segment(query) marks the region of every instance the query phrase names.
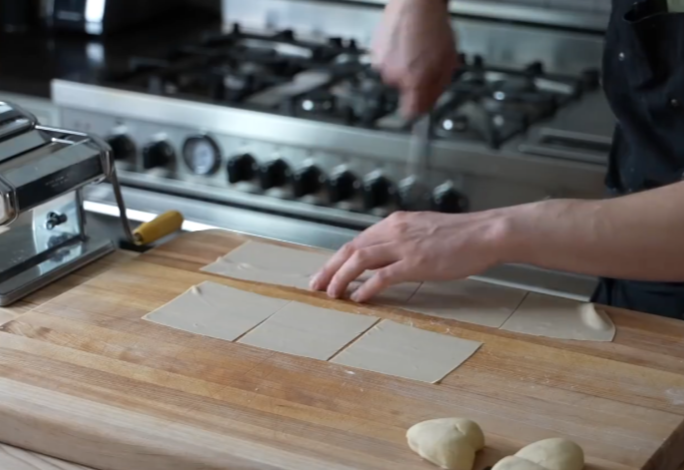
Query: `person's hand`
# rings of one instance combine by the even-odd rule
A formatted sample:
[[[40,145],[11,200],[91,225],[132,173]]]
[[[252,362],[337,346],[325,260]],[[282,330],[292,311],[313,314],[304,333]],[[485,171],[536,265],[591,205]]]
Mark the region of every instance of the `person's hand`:
[[[429,212],[395,213],[363,232],[352,241],[341,248],[312,280],[311,288],[315,290],[326,290],[329,296],[339,298],[345,294],[350,283],[368,270],[374,271],[373,275],[352,294],[352,301],[365,302],[393,284],[410,281],[462,279],[471,275],[476,275],[503,261],[503,242],[507,239],[508,224],[503,212],[489,211],[466,214],[445,214]]]
[[[375,36],[372,51],[372,58],[375,68],[379,70],[384,81],[389,85],[398,88],[401,94],[401,113],[408,118],[414,118],[430,110],[450,81],[457,63],[457,55],[454,34],[451,28],[446,2],[442,0],[391,0],[386,8],[382,22]]]

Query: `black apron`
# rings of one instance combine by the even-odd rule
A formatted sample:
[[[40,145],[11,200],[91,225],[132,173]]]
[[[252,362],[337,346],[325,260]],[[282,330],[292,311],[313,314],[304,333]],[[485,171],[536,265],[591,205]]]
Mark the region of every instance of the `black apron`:
[[[606,181],[609,193],[615,196],[646,190],[681,181],[684,175],[684,13],[669,12],[665,0],[645,0],[635,3],[631,0],[613,0],[613,12],[607,34],[603,64],[603,86],[618,123],[615,132]],[[661,283],[606,279],[602,279],[592,301],[599,303],[666,316],[684,319],[684,283]],[[681,212],[684,218],[684,203]]]

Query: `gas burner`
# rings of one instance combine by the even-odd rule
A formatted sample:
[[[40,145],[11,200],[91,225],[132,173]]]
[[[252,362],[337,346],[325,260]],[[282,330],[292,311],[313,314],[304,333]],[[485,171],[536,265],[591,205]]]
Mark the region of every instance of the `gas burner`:
[[[520,114],[503,109],[497,110],[490,109],[479,100],[474,97],[453,107],[447,107],[437,114],[435,134],[443,138],[475,142],[485,142],[493,148],[497,148],[505,141],[523,129],[525,125],[525,116]]]
[[[302,113],[321,114],[329,114],[335,111],[337,101],[335,96],[330,92],[323,90],[317,90],[298,99],[299,109]]]
[[[505,79],[496,81],[490,85],[493,98],[499,101],[504,101],[510,99],[515,99],[529,94],[533,94],[538,91],[533,78],[524,75],[520,76],[510,76]]]
[[[394,112],[398,107],[399,97],[397,91],[385,85],[378,74],[367,65],[359,65],[353,73],[344,75],[328,85],[297,96],[292,103],[288,103],[284,108],[288,114],[306,118],[335,122],[348,125],[373,128],[378,119]]]
[[[519,70],[506,69],[486,66],[481,58],[476,57],[469,61],[461,57],[461,62],[465,64],[447,91],[436,110],[437,120],[436,135],[446,139],[472,141],[483,141],[494,148],[498,148],[502,143],[527,130],[530,125],[553,115],[558,108],[579,96],[595,82],[596,73],[588,71],[579,79],[546,75],[542,63],[534,63]]]

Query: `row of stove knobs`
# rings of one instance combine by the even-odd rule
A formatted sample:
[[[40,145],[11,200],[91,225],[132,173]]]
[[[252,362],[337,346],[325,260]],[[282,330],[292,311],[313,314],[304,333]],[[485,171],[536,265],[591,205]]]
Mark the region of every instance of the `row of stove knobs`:
[[[333,205],[354,199],[360,191],[365,211],[395,204],[403,210],[432,210],[447,213],[459,213],[467,211],[468,199],[449,183],[443,184],[428,192],[426,200],[415,200],[426,193],[417,192],[415,185],[409,184],[396,186],[385,176],[380,173],[373,173],[361,179],[348,169],[342,169],[327,176],[315,165],[309,165],[293,170],[283,159],[275,159],[259,164],[251,154],[245,153],[229,158],[227,164],[228,183],[233,184],[248,182],[255,183],[261,190],[265,191],[290,185],[294,198],[301,198],[319,193],[322,189],[326,190],[328,202]],[[142,149],[142,167],[146,170],[165,167],[175,160],[175,151],[172,145],[163,140],[149,144]],[[107,139],[116,160],[129,159],[136,151],[132,139],[120,133]],[[208,159],[200,163],[188,161],[187,142],[184,148],[184,159],[194,174],[207,175],[217,172],[220,158]],[[216,144],[205,137],[201,137],[204,143],[218,150]]]

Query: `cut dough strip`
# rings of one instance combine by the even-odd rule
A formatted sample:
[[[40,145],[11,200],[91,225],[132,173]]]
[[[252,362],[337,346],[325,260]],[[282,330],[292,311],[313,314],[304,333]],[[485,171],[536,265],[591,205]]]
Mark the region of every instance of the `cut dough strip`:
[[[441,282],[426,282],[421,285],[415,294],[400,308],[433,316],[497,328],[501,327],[504,323],[521,303],[527,292],[523,290],[500,286],[470,279]]]
[[[297,302],[291,302],[247,334],[237,341],[240,343],[262,348],[295,355],[323,360],[327,360],[377,322],[378,318],[374,317],[331,310]]]
[[[522,304],[504,324],[501,329],[514,332],[561,339],[601,341],[609,342],[613,340],[616,333],[615,325],[605,312],[599,310],[591,303],[580,303],[572,300],[534,293],[529,293]]]
[[[331,362],[348,366],[431,383],[437,383],[463,363],[478,350],[482,343],[458,338],[404,325],[387,320],[383,320],[332,359]]]
[[[175,299],[142,318],[176,329],[262,348],[305,357],[327,360],[339,353],[333,362],[427,382],[437,382],[468,359],[482,344],[403,325],[385,320],[369,331],[378,321],[376,317],[337,311],[283,299],[272,298],[207,281],[191,288]]]
[[[290,303],[288,300],[268,297],[237,289],[213,282],[207,281],[197,286],[193,286],[181,295],[152,312],[145,315],[143,319],[172,328],[228,341],[232,341],[244,334]]]

